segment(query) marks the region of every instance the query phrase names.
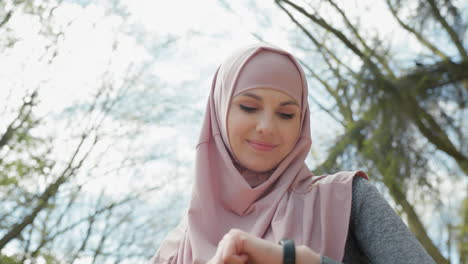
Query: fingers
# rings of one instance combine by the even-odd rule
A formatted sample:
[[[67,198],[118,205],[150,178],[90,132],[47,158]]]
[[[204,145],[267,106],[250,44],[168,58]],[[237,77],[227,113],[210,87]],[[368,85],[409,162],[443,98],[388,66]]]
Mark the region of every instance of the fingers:
[[[233,229],[226,234],[219,243],[214,257],[210,260],[209,264],[246,264],[248,258],[247,254],[243,254],[242,250],[243,244],[242,236],[243,232],[242,231]]]
[[[238,255],[243,252],[241,252],[241,245],[238,245],[239,241],[238,236],[239,234],[235,231],[231,231],[226,234],[221,241],[225,242],[223,244],[223,253],[222,255],[223,259],[227,259],[230,256],[234,255]]]

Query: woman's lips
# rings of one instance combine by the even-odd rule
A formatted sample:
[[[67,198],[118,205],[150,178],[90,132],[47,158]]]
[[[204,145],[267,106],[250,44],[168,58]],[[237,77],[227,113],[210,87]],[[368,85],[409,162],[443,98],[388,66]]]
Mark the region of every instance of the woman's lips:
[[[267,143],[254,140],[247,140],[247,142],[250,146],[256,150],[263,151],[270,151],[274,149],[277,145],[275,145]]]

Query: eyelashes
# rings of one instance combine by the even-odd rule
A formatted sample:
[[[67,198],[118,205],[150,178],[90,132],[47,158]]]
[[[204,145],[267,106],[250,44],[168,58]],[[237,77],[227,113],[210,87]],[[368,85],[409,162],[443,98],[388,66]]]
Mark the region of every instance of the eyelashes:
[[[248,107],[244,105],[240,104],[240,109],[247,113],[253,113],[257,111],[259,109],[252,107]],[[291,119],[296,115],[294,114],[287,114],[285,113],[277,112],[278,116],[283,119]]]
[[[256,111],[257,109],[258,108],[249,107],[245,106],[241,104],[240,103],[240,108],[244,111],[250,113],[252,113]]]
[[[294,114],[289,114],[281,113],[277,113],[279,114],[281,118],[286,119],[292,119],[294,116]]]

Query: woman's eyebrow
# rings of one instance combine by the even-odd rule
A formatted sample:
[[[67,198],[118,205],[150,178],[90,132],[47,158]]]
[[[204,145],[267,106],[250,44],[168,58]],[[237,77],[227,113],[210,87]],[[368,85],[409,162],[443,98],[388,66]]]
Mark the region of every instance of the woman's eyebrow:
[[[290,101],[283,102],[279,105],[281,106],[290,105],[292,105],[290,104],[295,105],[299,107],[299,104],[294,100],[288,100]]]

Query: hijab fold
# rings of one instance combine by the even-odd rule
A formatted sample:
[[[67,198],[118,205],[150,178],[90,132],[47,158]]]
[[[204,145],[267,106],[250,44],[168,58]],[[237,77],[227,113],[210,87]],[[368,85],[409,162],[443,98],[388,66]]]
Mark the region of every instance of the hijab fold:
[[[196,148],[195,178],[190,205],[188,212],[177,228],[172,231],[163,242],[151,263],[205,263],[214,255],[218,243],[230,229],[236,228],[276,243],[283,238],[293,239],[297,245],[306,245],[321,254],[339,261],[343,258],[350,216],[352,178],[356,175],[367,178],[364,172],[341,172],[333,175],[313,176],[305,164],[311,145],[309,107],[307,100],[307,82],[303,71],[296,59],[286,51],[270,45],[252,45],[238,51],[219,67],[214,77],[198,144]],[[270,88],[286,93],[297,101],[301,107],[301,128],[293,149],[264,179],[259,185],[252,186],[247,182],[246,177],[252,177],[252,172],[240,166],[232,152],[227,133],[227,119],[230,102],[235,95],[254,88]]]

